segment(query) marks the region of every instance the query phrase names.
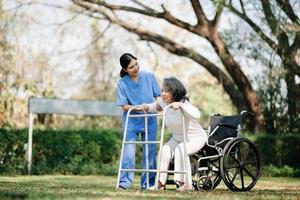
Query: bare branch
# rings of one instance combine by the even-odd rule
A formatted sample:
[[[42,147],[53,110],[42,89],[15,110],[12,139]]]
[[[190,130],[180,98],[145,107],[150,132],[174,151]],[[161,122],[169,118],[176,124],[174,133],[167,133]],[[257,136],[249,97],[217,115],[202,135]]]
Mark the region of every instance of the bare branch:
[[[131,0],[131,1],[144,8],[147,10],[150,10],[155,11],[153,9],[146,5],[137,0]]]
[[[89,47],[93,45],[101,39],[105,33],[111,26],[111,22],[109,22],[109,23],[99,35],[85,46],[81,48],[77,49],[72,49],[67,51],[59,52],[59,54],[67,54],[77,52],[86,51]],[[87,15],[93,18],[100,19],[96,17],[91,14]],[[102,17],[101,19],[103,19]]]
[[[27,6],[38,5],[48,7],[55,8],[68,11],[71,12],[75,12],[63,6],[59,6],[59,5],[44,3],[38,2],[31,1],[33,2],[24,3],[20,3],[16,6],[12,8],[4,10],[5,11],[11,11],[16,10],[23,7]]]
[[[200,0],[190,0],[191,2],[191,6],[192,4],[193,9],[198,20],[198,25],[207,25],[209,21],[208,20],[206,17],[201,5],[199,1]]]
[[[145,9],[141,9],[133,7],[120,5],[110,4],[104,1],[90,0],[81,0],[81,2],[85,2],[95,4],[101,7],[101,6],[106,8],[112,11],[124,11],[142,14],[143,15],[152,17],[156,18],[160,18],[164,19],[170,23],[174,25],[199,35],[199,32],[196,30],[194,26],[175,17],[165,8],[163,8],[164,10],[163,12],[159,12],[149,7]]]
[[[288,41],[288,37],[285,32],[281,29],[280,24],[280,23],[276,18],[273,13],[271,9],[269,0],[263,0],[261,1],[265,17],[270,28],[272,32],[277,39],[280,44],[279,45],[285,48],[287,48],[289,45]]]
[[[294,23],[298,24],[299,26],[299,21],[300,21],[299,17],[295,14],[294,10],[289,1],[285,0],[276,0],[277,3],[280,7],[293,22]]]
[[[242,0],[239,0],[240,4],[243,14],[247,15],[246,14],[246,10],[245,12],[244,4]],[[233,4],[231,3],[230,3],[231,5]]]
[[[82,14],[83,14],[87,11],[86,10],[82,10],[82,11],[75,12],[74,10],[75,14],[73,16],[66,20],[62,22],[56,23],[46,24],[46,26],[57,26],[61,27],[66,24],[72,21],[76,18]]]
[[[216,5],[216,10],[217,8],[216,14],[214,18],[212,23],[213,23],[214,26],[217,26],[219,22],[221,14],[222,14],[223,9],[225,5],[225,0],[222,0],[221,4],[220,5]]]
[[[262,31],[260,27],[251,20],[246,14],[247,13],[242,13],[235,8],[232,4],[228,4],[227,7],[235,14],[241,18],[246,22],[247,22],[249,26],[251,26],[256,33],[274,50],[277,51],[278,49],[278,45]]]

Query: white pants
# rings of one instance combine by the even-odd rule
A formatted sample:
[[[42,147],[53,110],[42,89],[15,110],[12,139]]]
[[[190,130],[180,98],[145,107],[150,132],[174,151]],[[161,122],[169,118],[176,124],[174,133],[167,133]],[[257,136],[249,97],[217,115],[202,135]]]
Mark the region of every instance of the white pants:
[[[184,159],[184,146],[183,141],[179,141],[177,140],[173,137],[171,137],[171,138],[167,143],[163,145],[162,150],[162,156],[161,161],[159,167],[161,171],[163,171],[168,170],[169,166],[170,163],[174,156],[174,170],[177,171],[184,171],[184,164],[185,166]],[[186,150],[188,155],[186,159],[187,172],[188,180],[189,184],[192,184],[191,165],[189,155],[192,155],[196,153],[204,146],[207,139],[206,135],[196,135],[191,136],[187,135],[186,146]],[[185,182],[185,174],[174,173],[174,181],[177,182]],[[164,186],[166,183],[167,177],[167,173],[160,173],[158,179]],[[159,159],[158,157],[158,161],[159,163]]]

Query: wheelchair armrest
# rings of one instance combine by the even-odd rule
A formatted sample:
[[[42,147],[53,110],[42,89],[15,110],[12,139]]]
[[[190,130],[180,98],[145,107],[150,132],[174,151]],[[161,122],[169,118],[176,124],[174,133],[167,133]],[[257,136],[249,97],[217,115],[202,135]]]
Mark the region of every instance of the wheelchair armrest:
[[[219,123],[218,126],[223,127],[234,129],[236,129],[238,128],[230,124],[223,123]]]

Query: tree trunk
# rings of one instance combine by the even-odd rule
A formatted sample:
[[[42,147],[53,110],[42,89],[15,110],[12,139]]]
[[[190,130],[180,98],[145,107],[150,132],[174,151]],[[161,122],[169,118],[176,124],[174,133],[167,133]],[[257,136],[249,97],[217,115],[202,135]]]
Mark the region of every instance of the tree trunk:
[[[285,79],[287,85],[288,91],[287,89],[287,94],[288,112],[289,117],[290,129],[293,130],[294,128],[298,128],[300,127],[296,127],[297,110],[296,104],[297,100],[297,96],[296,96],[298,92],[297,90],[297,86],[295,82],[295,74],[290,70],[286,70]],[[284,63],[285,67],[285,69],[290,69],[291,67],[288,63]],[[298,89],[299,91],[299,88]]]
[[[300,128],[298,123],[299,117],[297,114],[300,110],[299,103],[300,86],[296,84],[295,77],[297,74],[299,77],[299,60],[297,63],[297,54],[299,50],[300,46],[300,33],[297,33],[294,42],[291,46],[287,46],[285,49],[284,54],[280,56],[283,61],[284,69],[286,70],[285,79],[287,86],[287,95],[288,111],[290,127],[290,130],[295,132],[299,131]]]

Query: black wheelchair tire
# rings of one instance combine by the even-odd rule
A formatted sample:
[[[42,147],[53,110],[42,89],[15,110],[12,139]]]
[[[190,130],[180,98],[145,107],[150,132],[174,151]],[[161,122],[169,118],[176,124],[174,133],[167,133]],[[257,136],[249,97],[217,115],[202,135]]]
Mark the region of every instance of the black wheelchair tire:
[[[222,152],[220,163],[221,176],[226,186],[232,191],[248,191],[252,189],[258,181],[260,174],[260,169],[261,165],[260,158],[258,151],[253,142],[246,138],[242,137],[239,137],[234,139],[227,143]],[[247,160],[249,153],[254,157]],[[246,156],[243,155],[245,150],[247,152]],[[240,181],[235,179],[239,176]],[[232,171],[234,173],[233,177],[229,177],[232,175]]]

